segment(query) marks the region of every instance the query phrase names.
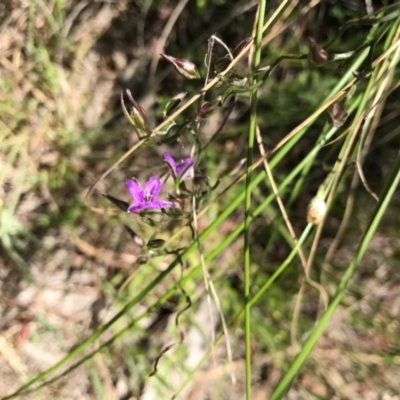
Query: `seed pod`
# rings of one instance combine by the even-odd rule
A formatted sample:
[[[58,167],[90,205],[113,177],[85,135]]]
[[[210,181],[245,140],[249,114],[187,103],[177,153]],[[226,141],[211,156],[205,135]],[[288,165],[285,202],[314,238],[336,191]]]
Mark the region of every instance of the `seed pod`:
[[[188,60],[175,58],[171,56],[165,54],[161,54],[162,57],[171,63],[172,63],[175,69],[179,74],[188,79],[200,79],[201,77],[199,72],[195,64]]]
[[[182,92],[172,97],[165,106],[162,114],[163,118],[166,118],[169,114],[170,116],[171,112],[175,110],[185,97],[187,94],[187,92]]]
[[[325,64],[328,60],[328,54],[323,48],[319,47],[318,46],[316,42],[313,38],[309,38],[309,52],[308,57],[309,61],[313,63],[314,65],[321,66]]]
[[[338,103],[334,103],[334,104],[330,106],[327,110],[327,114],[329,121],[334,127],[338,128],[343,125],[343,124],[346,120],[348,116],[348,114],[346,110],[342,105]]]
[[[324,218],[326,214],[327,208],[325,201],[322,198],[318,197],[314,197],[310,202],[307,208],[307,222],[310,223],[318,225]]]

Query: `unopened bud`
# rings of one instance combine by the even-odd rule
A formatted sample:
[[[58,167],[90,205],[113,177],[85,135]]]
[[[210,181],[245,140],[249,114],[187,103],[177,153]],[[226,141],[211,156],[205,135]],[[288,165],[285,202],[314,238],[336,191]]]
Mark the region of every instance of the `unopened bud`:
[[[166,118],[172,111],[176,109],[179,104],[180,104],[187,94],[187,92],[181,92],[169,100],[165,107],[164,106],[163,114],[163,118]]]
[[[325,201],[321,198],[317,196],[312,199],[309,204],[307,208],[307,222],[310,223],[318,225],[320,223],[321,223],[324,218],[326,214],[327,208]]]
[[[217,75],[221,73],[227,69],[231,62],[231,60],[227,57],[223,57],[217,59],[214,64],[214,71]]]
[[[142,255],[138,257],[136,263],[137,261],[137,263],[142,265],[147,263],[148,261],[148,257],[147,257],[143,255]]]
[[[198,112],[197,113],[196,118],[204,119],[209,117],[220,108],[222,103],[221,102],[222,98],[223,97],[219,96],[214,100],[208,103],[207,101],[202,103]]]
[[[150,249],[154,249],[159,248],[163,246],[165,242],[165,240],[161,239],[153,239],[148,242],[147,247]]]
[[[247,47],[249,43],[250,43],[253,41],[253,37],[248,37],[240,42],[232,52],[233,57],[237,57],[245,47]]]
[[[329,121],[334,127],[338,128],[343,125],[343,124],[346,120],[348,116],[348,114],[346,110],[342,105],[338,103],[334,103],[327,109],[327,113]]]
[[[130,112],[126,109],[122,91],[121,94],[121,106],[124,114],[131,124],[137,128],[143,131],[147,131],[147,117],[143,109],[134,99],[129,89],[126,89],[126,93],[130,102],[132,106]]]
[[[188,60],[184,59],[178,59],[171,56],[165,54],[161,54],[162,57],[171,63],[172,63],[175,69],[179,74],[188,79],[200,79],[201,77],[199,72],[195,64]]]
[[[313,38],[309,38],[309,52],[308,57],[309,61],[318,66],[321,66],[325,64],[328,60],[328,54],[323,48],[319,47],[318,46],[316,42]]]
[[[124,211],[126,211],[127,207],[129,207],[129,203],[114,197],[106,193],[102,193],[102,196],[109,200],[110,201],[119,208]]]

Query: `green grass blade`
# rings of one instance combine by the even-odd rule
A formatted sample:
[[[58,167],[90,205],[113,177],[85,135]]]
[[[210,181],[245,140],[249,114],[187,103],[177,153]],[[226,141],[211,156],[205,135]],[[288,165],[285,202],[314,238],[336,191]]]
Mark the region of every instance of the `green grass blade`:
[[[344,296],[346,289],[371,240],[398,185],[400,180],[400,153],[399,151],[395,164],[383,190],[380,197],[380,200],[375,209],[373,215],[366,231],[364,234],[355,256],[352,262],[346,271],[331,302],[319,321],[304,344],[301,350],[292,363],[281,380],[276,387],[271,395],[270,400],[279,400],[286,393],[291,383],[300,370],[306,360],[331,319],[334,312]]]

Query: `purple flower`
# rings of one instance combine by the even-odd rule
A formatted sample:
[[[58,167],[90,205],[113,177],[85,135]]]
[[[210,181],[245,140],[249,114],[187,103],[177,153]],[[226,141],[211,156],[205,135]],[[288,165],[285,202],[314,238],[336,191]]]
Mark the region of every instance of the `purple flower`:
[[[128,207],[128,213],[138,212],[144,210],[148,209],[155,210],[159,210],[163,208],[176,207],[174,203],[167,201],[158,200],[157,198],[160,192],[163,185],[161,181],[158,177],[152,177],[145,183],[144,187],[141,187],[140,183],[134,178],[126,180],[125,185],[134,201],[134,203]]]
[[[176,162],[168,152],[164,152],[164,158],[165,160],[169,165],[174,175],[175,179],[178,179],[183,180],[189,178],[190,175],[193,169],[194,159],[195,158],[189,157],[188,157],[177,162]]]

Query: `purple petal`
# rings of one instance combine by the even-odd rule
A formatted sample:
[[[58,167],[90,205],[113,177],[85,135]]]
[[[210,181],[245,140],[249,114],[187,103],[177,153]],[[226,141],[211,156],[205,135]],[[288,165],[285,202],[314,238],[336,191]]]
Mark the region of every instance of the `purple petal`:
[[[127,212],[129,213],[133,213],[141,211],[148,208],[148,204],[146,203],[142,203],[138,204],[134,204],[129,206]]]
[[[162,208],[166,208],[177,207],[174,203],[166,201],[149,201],[151,202],[146,202],[139,204],[131,205],[128,209],[128,213],[141,212],[139,211],[148,210],[161,210]]]
[[[191,168],[194,163],[194,158],[189,157],[182,160],[178,162],[176,162],[168,152],[164,152],[164,158],[171,168],[175,178],[180,178],[183,180],[189,177],[189,176],[191,172]]]
[[[159,209],[164,208],[174,208],[178,206],[174,203],[167,201],[156,201],[151,203]]]
[[[174,159],[172,157],[169,152],[165,152],[164,155],[164,159],[170,166],[174,173],[175,175],[176,169],[176,163]]]
[[[181,178],[183,180],[189,177],[194,163],[194,159],[190,157],[188,157],[181,161],[176,167],[176,176]]]
[[[136,204],[139,204],[144,202],[144,189],[141,187],[139,182],[134,178],[130,179],[127,179],[125,183],[126,187]]]
[[[161,181],[158,177],[150,177],[148,181],[146,183],[144,187],[144,201],[149,202],[156,200],[160,192],[163,185]]]

